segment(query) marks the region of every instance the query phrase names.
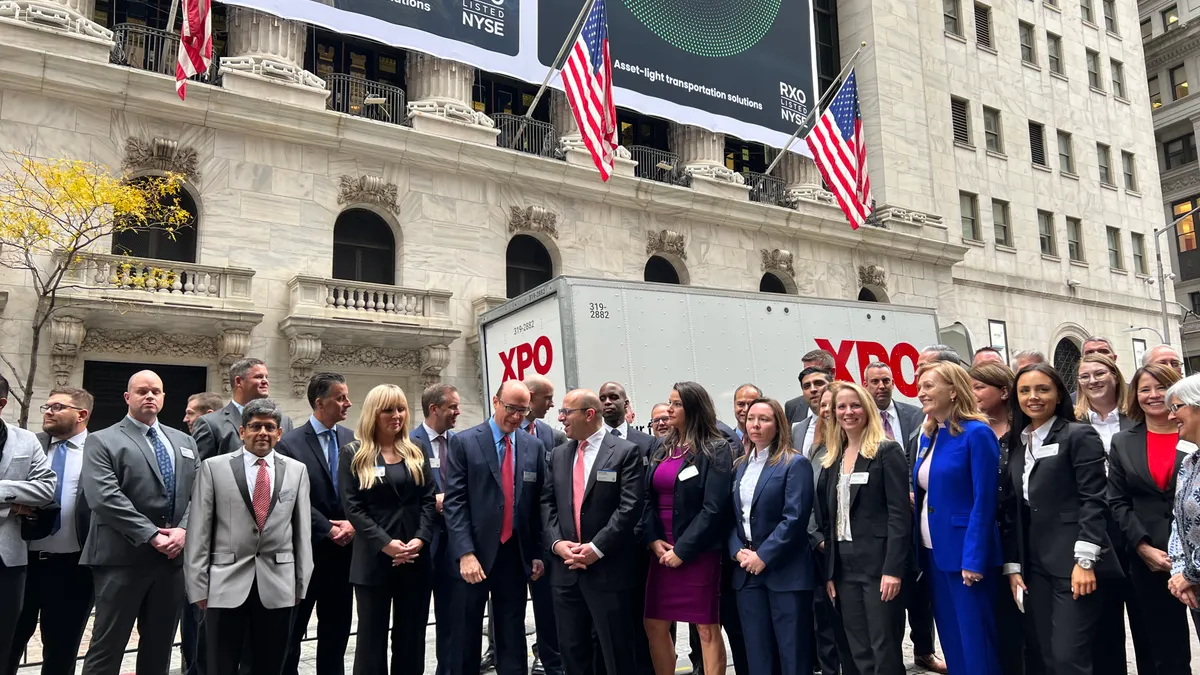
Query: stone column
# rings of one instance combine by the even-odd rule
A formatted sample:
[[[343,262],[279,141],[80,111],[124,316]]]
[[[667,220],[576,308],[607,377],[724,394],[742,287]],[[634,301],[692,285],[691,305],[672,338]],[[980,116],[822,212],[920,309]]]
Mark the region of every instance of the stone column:
[[[0,21],[0,43],[58,53],[68,53],[76,57],[94,61],[108,62],[113,45],[113,32],[93,21],[95,0],[0,0],[0,19],[7,19],[12,21]]]
[[[551,119],[560,140],[561,147],[565,153],[567,162],[574,165],[594,167],[595,163],[585,145],[566,95],[562,92],[551,89],[550,93],[551,97]],[[627,148],[618,145],[614,160],[614,175],[634,176],[637,164],[632,158]]]
[[[784,181],[785,197],[791,200],[803,199],[813,201],[824,201],[827,194],[832,202],[832,194],[823,189],[821,176],[813,160],[793,152],[788,152],[780,161],[779,165],[774,173]]]
[[[226,9],[229,32],[228,50],[231,56],[222,58],[220,64],[225,89],[264,99],[281,101],[316,109],[322,109],[329,94],[323,80],[303,68],[308,29],[305,24],[285,19],[256,10],[230,6]]]
[[[406,58],[407,93],[408,99],[407,110],[412,126],[416,130],[478,143],[495,144],[498,133],[492,119],[472,107],[472,92],[475,76],[475,67],[410,50]]]
[[[692,177],[692,185],[697,191],[744,200],[748,199],[748,189],[744,184],[744,179],[740,173],[728,169],[725,164],[724,135],[693,126],[678,124],[671,124],[671,141],[672,149],[679,157],[680,169]]]

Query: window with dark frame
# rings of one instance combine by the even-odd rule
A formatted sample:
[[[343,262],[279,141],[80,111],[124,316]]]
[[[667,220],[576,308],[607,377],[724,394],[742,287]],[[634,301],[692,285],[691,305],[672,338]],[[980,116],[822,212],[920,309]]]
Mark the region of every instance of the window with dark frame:
[[[1085,262],[1083,243],[1083,233],[1082,223],[1080,219],[1072,217],[1065,217],[1068,246],[1068,253],[1070,261],[1081,262]]]
[[[1146,261],[1145,241],[1143,233],[1131,233],[1131,246],[1135,273],[1144,275],[1148,273]]]
[[[1148,78],[1147,82],[1149,98],[1152,109],[1160,108],[1163,104],[1161,92],[1159,84],[1159,80],[1158,76],[1153,76]]]
[[[1152,37],[1153,33],[1152,23],[1150,17],[1145,19],[1141,20],[1140,24],[1141,36],[1144,42]]]
[[[836,0],[814,0],[813,7],[814,21],[816,29],[817,65],[818,96],[822,95],[834,82],[841,68],[838,28],[838,18]]]
[[[1185,64],[1181,64],[1169,70],[1169,77],[1172,90],[1173,100],[1179,100],[1188,96],[1189,90]]]
[[[1073,157],[1073,145],[1071,133],[1060,130],[1056,132],[1059,157],[1059,167],[1061,172],[1071,174],[1075,174],[1075,167]]]
[[[1119,229],[1108,225],[1106,229],[1109,267],[1114,270],[1125,270],[1123,255],[1121,247],[1121,234]]]
[[[1110,59],[1110,72],[1112,84],[1112,92],[1117,98],[1126,99],[1126,92],[1124,80],[1124,76],[1123,63],[1119,61]]]
[[[962,37],[962,33],[961,22],[959,12],[959,0],[943,0],[944,28],[947,33]]]
[[[1125,189],[1132,192],[1137,192],[1137,186],[1136,160],[1133,153],[1126,151],[1122,151],[1122,167]]]
[[[985,135],[985,146],[988,151],[996,153],[1003,153],[1003,138],[1001,118],[1001,112],[996,109],[983,106],[983,115]]]
[[[1119,28],[1116,15],[1115,0],[1102,0],[1102,10],[1104,15],[1106,31],[1115,34],[1119,32]]]
[[[1086,65],[1088,73],[1089,86],[1095,89],[1103,90],[1100,69],[1100,58],[1099,53],[1093,50],[1085,50],[1086,61]]]
[[[1116,184],[1112,181],[1111,165],[1111,151],[1110,146],[1101,143],[1097,143],[1096,148],[1099,172],[1099,180],[1101,184],[1111,186]]]
[[[1081,0],[1080,4],[1081,10],[1081,18],[1085,23],[1094,24],[1094,8],[1093,10],[1092,0]]]
[[[1179,26],[1179,15],[1177,5],[1172,5],[1160,13],[1162,21],[1164,32],[1173,30]],[[1144,37],[1149,37],[1143,32]],[[1147,18],[1147,23],[1150,21]]]
[[[349,209],[340,214],[336,220],[333,235],[333,278],[374,284],[395,285],[396,246],[394,236],[389,225],[377,214],[365,209]]]
[[[972,145],[971,140],[969,102],[963,99],[951,97],[951,106],[953,137],[955,143],[966,145]]]
[[[1040,210],[1037,213],[1038,219],[1040,251],[1044,255],[1053,256],[1057,256],[1056,238],[1054,228],[1054,213]]]
[[[998,200],[992,199],[992,209],[994,228],[994,242],[999,245],[1012,247],[1010,219],[1009,216],[1009,202]]]
[[[1200,202],[1200,196],[1178,202],[1172,205],[1173,218],[1181,219],[1176,224],[1177,247],[1179,252],[1189,252],[1197,249],[1197,238],[1195,228],[1197,213],[1193,211]]]
[[[1022,60],[1026,63],[1036,65],[1037,61],[1036,54],[1036,47],[1034,25],[1021,21],[1019,24],[1019,36]]]
[[[960,214],[963,239],[974,241],[981,241],[978,223],[978,200],[976,194],[965,192],[960,192]]]
[[[1166,141],[1163,145],[1165,170],[1171,170],[1197,161],[1197,150],[1195,133],[1194,132]]]
[[[1049,65],[1051,72],[1060,75],[1065,75],[1062,57],[1062,42],[1061,37],[1055,34],[1047,32],[1047,49]]]

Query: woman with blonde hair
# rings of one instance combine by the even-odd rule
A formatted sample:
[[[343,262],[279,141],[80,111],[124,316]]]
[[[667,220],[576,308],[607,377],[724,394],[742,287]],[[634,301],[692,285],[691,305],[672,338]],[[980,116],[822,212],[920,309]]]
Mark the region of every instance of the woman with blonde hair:
[[[1078,420],[1092,424],[1100,435],[1106,451],[1110,450],[1112,437],[1118,432],[1130,428],[1134,424],[1125,416],[1127,393],[1124,379],[1114,360],[1102,354],[1094,353],[1083,357],[1078,368],[1077,381],[1078,386],[1075,413]]]
[[[987,416],[980,412],[969,374],[961,366],[948,362],[932,362],[918,369],[918,399],[926,416],[913,469],[915,516],[918,525],[919,567],[930,576],[935,619],[950,674],[1000,675],[994,605],[1002,557],[997,518],[1000,448]]]
[[[877,406],[868,391],[854,383],[836,382],[831,384],[833,414],[825,429],[826,452],[816,498],[817,522],[826,542],[826,591],[840,608],[852,660],[862,675],[899,675],[905,672],[902,653],[905,605],[900,598],[901,582],[909,563],[912,529],[905,450],[897,443],[886,438]]]
[[[355,529],[350,580],[354,586],[358,613],[358,626],[353,675],[418,675],[424,671],[425,634],[432,586],[432,563],[422,550],[431,541],[436,513],[436,486],[427,457],[409,438],[409,406],[402,388],[392,384],[381,384],[368,391],[353,441],[342,450],[338,466],[341,496],[347,517]],[[390,669],[387,658],[389,641],[392,646]]]

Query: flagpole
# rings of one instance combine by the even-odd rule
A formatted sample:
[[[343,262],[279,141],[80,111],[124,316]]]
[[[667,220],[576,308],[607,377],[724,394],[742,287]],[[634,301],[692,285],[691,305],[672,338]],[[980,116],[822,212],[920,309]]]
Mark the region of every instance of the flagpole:
[[[510,147],[514,149],[523,135],[528,121],[532,119],[532,115],[545,92],[556,71],[560,68],[560,63],[571,45],[576,41],[582,23],[594,4],[596,0],[587,0],[569,32],[533,100],[528,108],[520,127]]]
[[[171,34],[174,30],[174,27],[180,0],[172,0],[167,23],[166,32]]]
[[[851,68],[862,49],[867,46],[867,42],[863,40],[833,82],[819,99],[817,103],[793,133],[785,147],[765,170],[764,175],[769,175],[781,160],[789,151],[791,146],[798,138],[802,130],[806,129],[815,115],[820,111],[822,105],[828,97],[835,93],[840,87],[840,83]]]

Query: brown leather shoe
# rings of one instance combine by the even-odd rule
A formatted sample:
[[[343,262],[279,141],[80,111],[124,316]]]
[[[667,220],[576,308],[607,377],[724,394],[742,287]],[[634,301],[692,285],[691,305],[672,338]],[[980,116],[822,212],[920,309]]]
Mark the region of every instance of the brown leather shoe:
[[[934,653],[929,655],[915,657],[914,662],[918,668],[943,675],[947,675],[948,669],[945,661],[940,658]]]

